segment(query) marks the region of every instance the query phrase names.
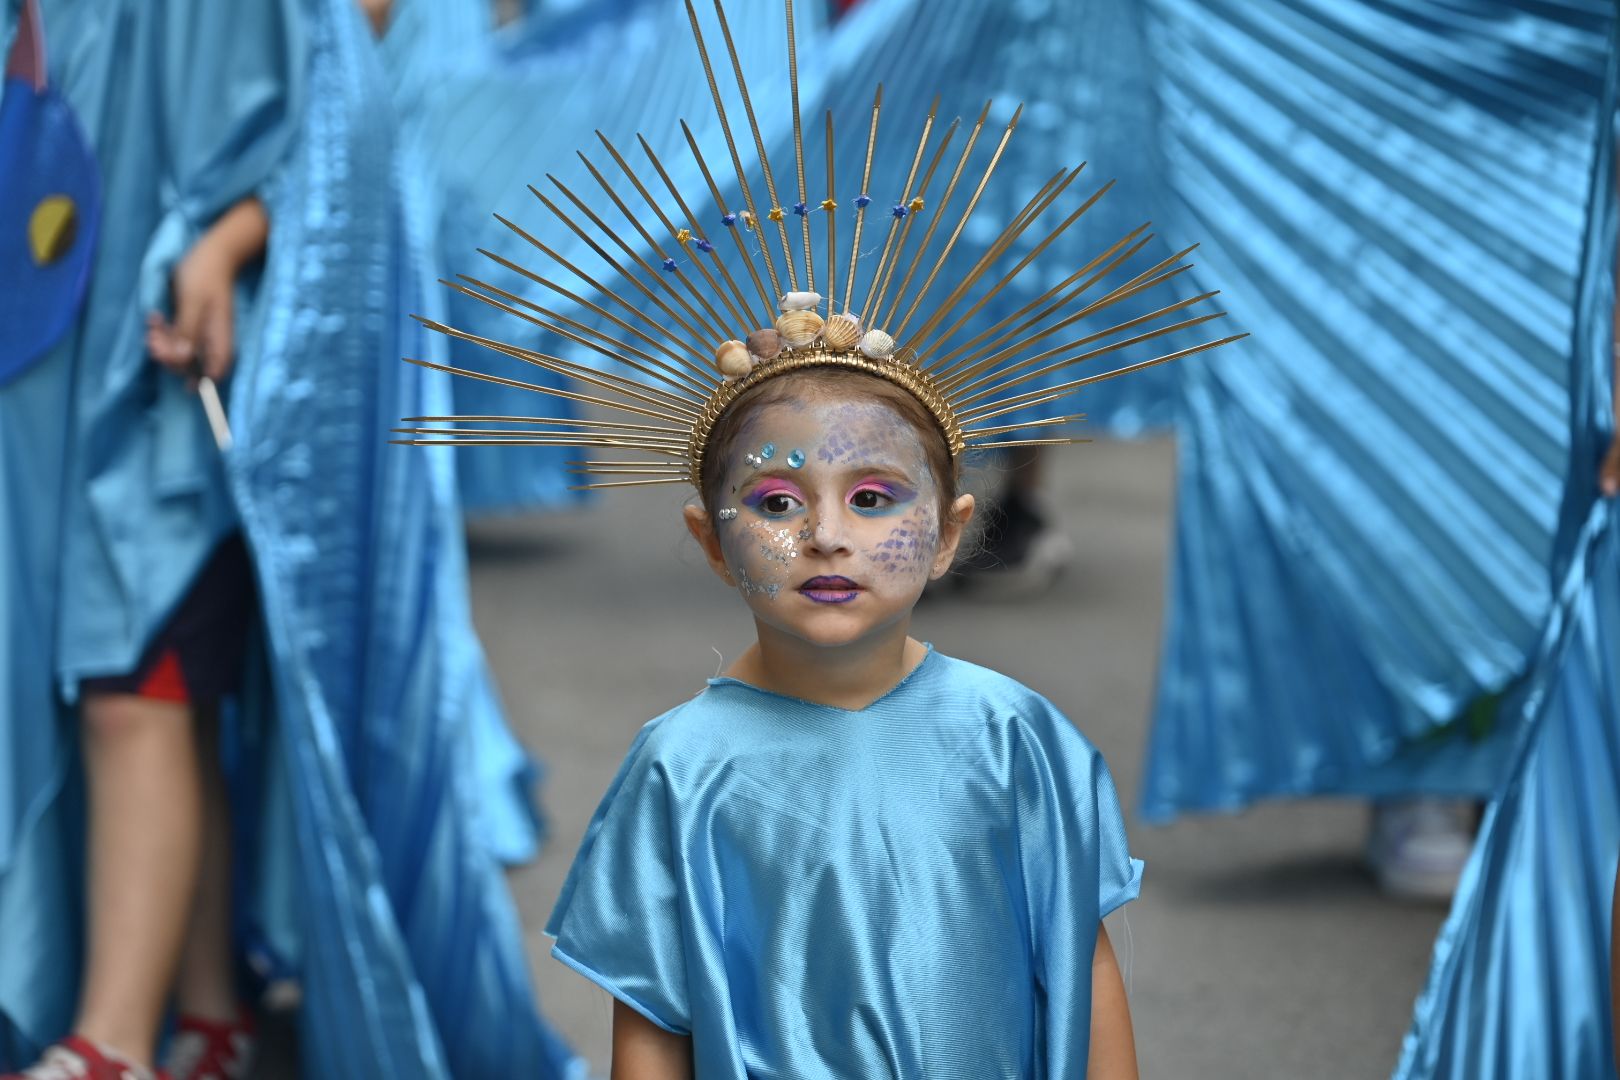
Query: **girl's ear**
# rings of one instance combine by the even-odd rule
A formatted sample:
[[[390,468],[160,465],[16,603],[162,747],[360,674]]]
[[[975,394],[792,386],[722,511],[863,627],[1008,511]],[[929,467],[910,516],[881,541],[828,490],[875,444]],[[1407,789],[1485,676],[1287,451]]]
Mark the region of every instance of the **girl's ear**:
[[[931,580],[938,579],[946,573],[954,561],[960,542],[975,510],[975,498],[970,494],[963,494],[952,503],[941,524],[938,546],[930,575]]]
[[[729,585],[734,584],[731,574],[725,562],[720,540],[710,516],[700,504],[692,503],[685,506],[683,510],[684,521],[689,532],[699,545],[713,571]]]

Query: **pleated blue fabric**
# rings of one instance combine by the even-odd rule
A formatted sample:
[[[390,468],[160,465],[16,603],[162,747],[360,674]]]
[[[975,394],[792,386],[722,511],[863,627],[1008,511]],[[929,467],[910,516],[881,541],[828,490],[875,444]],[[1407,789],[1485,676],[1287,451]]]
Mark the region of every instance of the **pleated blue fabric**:
[[[1613,891],[1620,850],[1620,503],[1595,499],[1597,465],[1614,434],[1613,331],[1616,202],[1612,119],[1616,100],[1616,58],[1610,52],[1608,94],[1597,122],[1604,146],[1592,176],[1585,271],[1572,350],[1571,445],[1558,540],[1550,573],[1556,599],[1524,686],[1509,705],[1525,719],[1509,780],[1494,800],[1435,950],[1434,962],[1394,1075],[1401,1080],[1506,1080],[1523,1076],[1611,1078],[1615,1073],[1609,962]]]
[[[1471,705],[1522,676],[1552,600],[1547,578],[1567,436],[1567,357],[1605,52],[1615,10],[1606,3],[1396,5],[1345,0],[1152,0],[1148,39],[1163,107],[1163,153],[1177,221],[1204,241],[1198,271],[1222,287],[1235,320],[1255,334],[1238,355],[1183,366],[1173,585],[1141,809],[1152,820],[1290,794],[1489,793],[1513,744],[1512,717],[1502,713],[1486,733],[1453,722]]]
[[[248,8],[49,0],[43,5],[56,76],[101,158],[109,213],[82,324],[54,355],[0,392],[0,495],[11,545],[1,578],[0,699],[0,1064],[24,1064],[70,1023],[78,986],[82,840],[71,711],[54,690],[133,657],[188,579],[210,536],[240,526],[253,553],[263,606],[269,692],[254,696],[230,741],[251,754],[242,775],[263,785],[263,801],[241,808],[254,860],[241,901],[257,941],[304,986],[303,1073],[313,1077],[574,1076],[584,1068],[539,1019],[500,857],[534,850],[528,762],[505,732],[468,614],[453,470],[448,461],[386,447],[383,432],[400,415],[445,407],[444,387],[397,360],[418,332],[401,317],[424,287],[409,259],[385,85],[368,29],[347,0],[291,0]],[[221,461],[195,403],[144,357],[139,321],[162,302],[171,265],[219,210],[251,192],[266,202],[275,236],[261,275],[237,306],[239,354],[228,397],[237,446]],[[5,5],[8,38],[18,5]]]
[[[852,712],[791,699],[725,677],[643,729],[593,819],[550,921],[555,956],[667,1030],[691,1036],[695,1074],[709,1080],[878,1077],[1079,1078],[1086,1073],[1091,1018],[1092,959],[1100,917],[1138,895],[1143,865],[1130,857],[1115,788],[1099,754],[1049,702],[1009,678],[931,651],[902,683],[865,709]]]

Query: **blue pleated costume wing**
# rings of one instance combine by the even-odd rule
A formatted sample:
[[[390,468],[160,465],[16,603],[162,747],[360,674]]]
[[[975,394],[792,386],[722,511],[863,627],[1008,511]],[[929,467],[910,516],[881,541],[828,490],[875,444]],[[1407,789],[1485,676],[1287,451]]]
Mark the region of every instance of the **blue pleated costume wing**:
[[[1509,779],[1493,802],[1435,950],[1434,961],[1395,1075],[1403,1080],[1502,1080],[1529,1076],[1606,1078],[1615,1076],[1609,963],[1613,890],[1620,849],[1620,504],[1595,499],[1597,466],[1614,433],[1612,350],[1615,252],[1614,117],[1617,61],[1610,52],[1607,99],[1594,125],[1604,144],[1592,173],[1586,256],[1573,343],[1570,403],[1571,442],[1558,541],[1550,573],[1555,602],[1524,685],[1508,705],[1525,719]]]
[[[1478,699],[1499,692],[1522,673],[1551,599],[1546,577],[1565,445],[1565,369],[1610,5],[1579,2],[1524,6],[1483,0],[1437,9],[1340,0],[1153,0],[1148,38],[1164,107],[1163,152],[1175,209],[1204,241],[1200,270],[1222,285],[1235,319],[1255,334],[1242,355],[1183,367],[1173,588],[1142,805],[1147,817],[1238,807],[1261,797],[1319,793],[1490,792],[1513,742],[1509,716],[1480,740],[1452,722]]]
[[[708,1080],[751,1077],[1080,1077],[1088,1055],[1092,955],[1099,918],[1138,894],[1142,865],[1129,857],[1117,797],[1101,757],[1048,702],[1003,676],[931,653],[902,684],[865,710],[850,712],[783,698],[726,678],[644,728],[592,821],[548,927],[557,956],[666,1029],[692,1036],[696,1074]]]
[[[295,0],[240,10],[181,4],[110,12],[55,0],[44,11],[65,87],[104,163],[109,221],[83,323],[54,356],[0,392],[0,498],[21,559],[7,561],[0,675],[0,911],[6,915],[0,972],[0,1060],[21,1064],[71,1022],[79,963],[75,910],[82,856],[71,776],[73,721],[52,687],[131,658],[167,611],[158,591],[180,592],[215,534],[241,524],[259,575],[271,683],[269,724],[244,721],[241,743],[258,747],[267,789],[249,830],[261,841],[246,914],[304,986],[304,1072],[311,1076],[567,1076],[580,1068],[539,1019],[499,858],[533,850],[526,761],[505,732],[468,617],[453,474],[448,463],[391,451],[382,434],[400,412],[440,408],[443,389],[396,359],[412,347],[402,315],[424,286],[407,258],[384,85],[358,11],[340,0]],[[221,208],[252,192],[265,200],[275,237],[258,285],[238,305],[239,358],[229,395],[237,446],[222,469],[195,402],[143,355],[139,319],[162,301],[171,264]],[[96,608],[120,580],[74,552],[107,536],[114,573],[142,572],[132,603]],[[166,179],[154,162],[179,163],[181,176]],[[65,502],[66,529],[52,531]]]

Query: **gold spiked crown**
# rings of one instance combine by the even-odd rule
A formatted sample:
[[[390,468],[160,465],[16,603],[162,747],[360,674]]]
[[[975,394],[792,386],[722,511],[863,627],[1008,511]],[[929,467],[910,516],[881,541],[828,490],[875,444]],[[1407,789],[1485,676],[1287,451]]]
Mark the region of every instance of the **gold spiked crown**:
[[[1183,274],[1190,247],[1089,295],[1150,243],[1146,224],[1124,235],[1021,308],[968,336],[973,319],[1107,192],[1111,182],[1088,196],[1009,267],[992,277],[1021,238],[1051,209],[1085,168],[1063,169],[1047,180],[952,287],[926,310],[924,306],[979,203],[1018,124],[1021,108],[1012,115],[941,248],[929,254],[991,113],[988,103],[969,132],[932,216],[927,215],[932,184],[961,124],[953,121],[936,141],[937,99],[924,119],[899,197],[887,211],[886,234],[875,264],[863,269],[862,245],[882,112],[882,86],[873,97],[858,195],[851,200],[852,236],[839,304],[839,216],[845,209],[836,194],[833,115],[826,113],[826,196],[812,209],[800,112],[793,0],[784,0],[798,202],[784,209],[722,1],[712,1],[757,155],[768,207],[761,216],[692,0],[687,12],[743,204],[731,207],[688,124],[681,131],[752,290],[743,288],[649,142],[638,135],[639,146],[675,210],[667,209],[616,146],[598,131],[603,148],[649,211],[639,216],[590,157],[578,154],[590,175],[637,235],[628,241],[562,181],[547,177],[574,213],[531,184],[539,202],[642,299],[625,298],[517,224],[497,215],[504,225],[585,287],[585,293],[489,251],[482,254],[561,298],[577,318],[468,275],[448,287],[610,359],[616,368],[591,366],[423,320],[430,328],[556,373],[609,396],[412,359],[421,366],[582,403],[626,418],[610,420],[524,416],[409,417],[405,422],[452,426],[396,428],[409,445],[535,445],[639,452],[653,459],[572,461],[577,471],[603,478],[580,487],[605,488],[701,482],[708,439],[722,413],[746,391],[776,376],[815,367],[847,367],[883,378],[913,394],[938,423],[954,459],[973,447],[1068,444],[1077,439],[1033,432],[1082,420],[1083,413],[1005,423],[1010,414],[1054,403],[1093,383],[1224,345],[1247,335],[1230,335],[1087,376],[1067,377],[1072,366],[1224,316],[1224,312],[1183,313],[1217,294],[1205,292],[1048,347],[1042,344],[1079,323]],[[811,218],[818,209],[826,219],[821,293]],[[804,280],[788,227],[789,210],[799,221]],[[925,216],[920,242],[909,244]]]

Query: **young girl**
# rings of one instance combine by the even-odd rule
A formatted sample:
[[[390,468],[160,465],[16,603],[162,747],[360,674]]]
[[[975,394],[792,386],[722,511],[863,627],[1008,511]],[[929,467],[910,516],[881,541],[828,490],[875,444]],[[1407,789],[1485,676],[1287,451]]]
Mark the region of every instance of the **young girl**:
[[[687,507],[686,523],[717,575],[738,590],[756,622],[758,642],[699,695],[645,726],[594,818],[548,927],[557,957],[615,995],[614,1077],[623,1080],[683,1077],[1134,1077],[1136,1069],[1128,1006],[1114,953],[1099,919],[1138,894],[1142,863],[1129,857],[1115,789],[1100,755],[1048,701],[1007,677],[939,654],[909,635],[912,611],[926,583],[948,569],[974,508],[939,426],[907,391],[861,372],[815,367],[760,384],[723,413],[710,439],[700,504]]]
[[[580,284],[568,286],[495,255],[495,262],[571,302],[562,311],[466,275],[457,290],[616,362],[594,366],[429,322],[440,331],[578,382],[572,390],[416,360],[424,366],[615,410],[615,418],[417,416],[405,442],[429,445],[539,445],[640,452],[644,459],[577,461],[605,487],[691,483],[701,496],[685,519],[716,573],[739,592],[755,620],[758,642],[697,697],[646,725],[599,808],[548,926],[558,957],[615,996],[614,1075],[619,1080],[794,1078],[1111,1078],[1136,1076],[1129,1009],[1102,917],[1137,894],[1142,866],[1129,857],[1116,791],[1099,755],[1049,702],[1006,677],[935,653],[908,633],[923,586],[949,568],[975,503],[959,490],[961,460],[972,448],[1072,442],[1049,433],[1073,418],[1040,410],[1094,382],[1235,340],[1229,337],[1095,374],[1072,373],[1073,365],[1218,317],[1184,312],[1212,294],[1188,297],[1101,330],[1079,321],[1179,275],[1178,254],[1143,271],[1120,270],[1147,242],[1139,228],[1079,265],[1043,265],[1021,292],[1009,287],[1109,186],[1065,212],[1055,208],[1081,170],[1059,170],[991,240],[987,231],[957,248],[1022,114],[1012,109],[998,138],[988,131],[989,104],[964,136],[933,107],[887,169],[875,170],[883,96],[880,88],[845,154],[827,110],[823,161],[807,161],[791,0],[785,3],[788,81],[794,172],[772,173],[763,129],[722,4],[713,4],[725,54],[710,51],[691,0],[686,4],[726,148],[710,159],[684,124],[691,160],[716,204],[712,217],[695,210],[650,142],[638,140],[650,172],[601,136],[612,165],[578,156],[612,207],[601,212],[555,174],[539,202],[608,268],[594,275],[514,223],[512,230]],[[713,72],[729,59],[752,139],[738,137]],[[730,205],[710,162],[730,159],[742,205]],[[761,182],[749,179],[738,145],[757,148]],[[834,159],[854,164],[840,181]]]

